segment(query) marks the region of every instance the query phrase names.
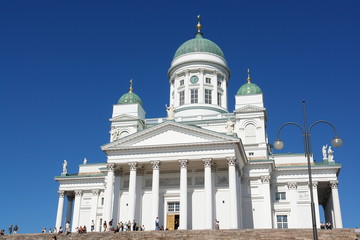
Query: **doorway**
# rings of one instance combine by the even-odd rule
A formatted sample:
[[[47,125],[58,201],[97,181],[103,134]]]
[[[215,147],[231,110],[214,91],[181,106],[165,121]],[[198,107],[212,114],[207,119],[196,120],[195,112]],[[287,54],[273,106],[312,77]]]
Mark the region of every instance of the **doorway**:
[[[177,230],[179,226],[180,215],[178,214],[168,214],[167,217],[167,221],[166,228],[169,230]]]

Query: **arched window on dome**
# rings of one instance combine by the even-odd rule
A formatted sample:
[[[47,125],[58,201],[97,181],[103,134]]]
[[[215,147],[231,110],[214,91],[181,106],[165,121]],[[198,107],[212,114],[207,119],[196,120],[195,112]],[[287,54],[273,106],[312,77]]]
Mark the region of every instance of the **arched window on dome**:
[[[256,143],[256,128],[254,124],[248,124],[247,126],[246,124],[245,131],[245,144],[251,144]]]

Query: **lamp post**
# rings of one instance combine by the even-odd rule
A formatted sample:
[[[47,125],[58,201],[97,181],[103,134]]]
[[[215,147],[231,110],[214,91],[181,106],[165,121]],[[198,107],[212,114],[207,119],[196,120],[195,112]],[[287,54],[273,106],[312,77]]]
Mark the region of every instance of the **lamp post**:
[[[280,138],[280,132],[282,128],[288,125],[294,125],[300,128],[304,137],[305,155],[307,159],[307,163],[309,179],[311,203],[312,226],[313,230],[313,239],[318,240],[317,231],[315,211],[313,192],[312,181],[312,177],[310,159],[311,150],[310,143],[310,133],[313,126],[319,123],[324,123],[329,125],[333,128],[335,137],[331,140],[333,147],[340,147],[342,144],[342,139],[338,137],[336,130],[333,124],[327,121],[320,120],[313,123],[309,127],[307,126],[306,105],[305,101],[302,101],[303,108],[304,122],[303,127],[297,123],[293,122],[288,122],[282,125],[278,130],[277,139],[274,143],[274,148],[280,150],[284,147],[284,142]]]

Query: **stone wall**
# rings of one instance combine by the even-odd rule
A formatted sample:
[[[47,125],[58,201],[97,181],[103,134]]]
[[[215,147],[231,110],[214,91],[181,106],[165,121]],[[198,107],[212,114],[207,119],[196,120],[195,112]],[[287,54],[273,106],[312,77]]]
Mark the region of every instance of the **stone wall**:
[[[183,240],[194,239],[198,240],[202,239],[221,240],[237,239],[242,240],[310,240],[312,239],[312,229],[255,229],[257,230],[249,229],[240,229],[238,230],[188,230],[166,231],[125,232],[115,233],[109,232],[97,233],[77,234],[73,233],[67,236],[63,235],[56,236],[58,240],[114,240],[118,239],[125,240],[135,239],[140,240],[144,239],[165,240]],[[355,229],[334,229],[332,230],[318,230],[318,236],[319,240],[356,240]],[[7,240],[51,240],[52,234],[43,234],[21,234],[0,236],[0,240],[6,239]],[[360,236],[357,237],[360,240]]]

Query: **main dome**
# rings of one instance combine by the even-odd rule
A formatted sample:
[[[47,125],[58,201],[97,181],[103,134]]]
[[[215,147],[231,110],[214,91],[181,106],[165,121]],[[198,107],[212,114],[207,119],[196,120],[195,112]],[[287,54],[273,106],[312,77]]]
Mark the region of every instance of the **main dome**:
[[[198,32],[194,38],[187,41],[180,46],[175,53],[173,59],[174,59],[182,55],[189,53],[198,52],[202,52],[211,53],[221,57],[225,60],[225,58],[224,54],[219,46],[210,40],[203,38],[202,33]]]

